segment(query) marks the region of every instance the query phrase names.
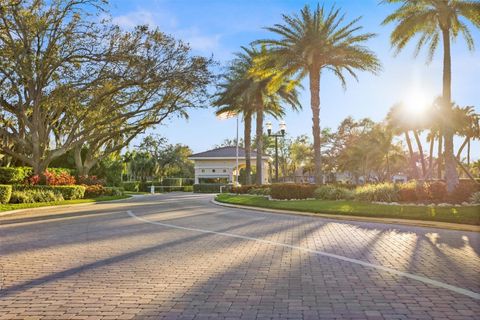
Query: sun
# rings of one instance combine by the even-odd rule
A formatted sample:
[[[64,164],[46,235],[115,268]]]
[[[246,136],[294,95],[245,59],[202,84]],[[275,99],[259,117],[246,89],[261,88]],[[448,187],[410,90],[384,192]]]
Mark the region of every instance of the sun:
[[[418,88],[414,88],[408,92],[403,101],[405,109],[409,113],[413,115],[417,115],[419,116],[424,114],[432,103],[431,98],[425,91]]]

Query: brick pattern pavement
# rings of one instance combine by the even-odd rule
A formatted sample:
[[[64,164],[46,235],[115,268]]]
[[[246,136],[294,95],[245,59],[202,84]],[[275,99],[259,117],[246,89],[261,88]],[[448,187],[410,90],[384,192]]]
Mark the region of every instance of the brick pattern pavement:
[[[138,216],[152,221],[235,234],[278,242],[336,254],[424,276],[480,293],[480,239],[477,233],[334,220],[309,217],[264,213],[218,207],[209,203],[210,196],[177,193],[126,201],[122,203],[37,211],[20,215],[0,218],[0,319],[476,319],[480,313],[480,302],[472,298],[410,279],[343,261],[289,248],[235,238],[164,227],[135,220],[125,212],[130,209]]]

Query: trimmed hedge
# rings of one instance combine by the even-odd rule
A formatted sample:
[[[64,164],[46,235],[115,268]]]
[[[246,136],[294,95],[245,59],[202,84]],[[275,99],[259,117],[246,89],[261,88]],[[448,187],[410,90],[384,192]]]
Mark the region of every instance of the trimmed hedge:
[[[9,203],[12,193],[12,186],[10,185],[0,185],[0,203],[3,204]]]
[[[0,184],[13,184],[22,183],[29,177],[33,174],[33,169],[30,167],[0,167]]]
[[[193,185],[189,186],[184,186],[183,188],[183,192],[193,192],[194,190],[194,189]]]
[[[196,193],[220,193],[220,187],[225,186],[227,185],[223,184],[196,184],[194,185],[193,186],[193,192]],[[226,186],[223,190],[225,192],[227,188]]]
[[[49,190],[42,190],[38,189],[36,190],[20,191],[16,191],[12,192],[12,197],[11,195],[10,203],[28,203],[51,202],[64,201],[62,194]]]
[[[290,184],[284,183],[286,184],[272,184],[270,187],[271,192],[270,194],[273,199],[289,200],[294,199],[302,199],[313,198],[315,190],[317,186],[312,184]]]
[[[84,197],[86,188],[84,186],[76,185],[67,186],[67,185],[54,186],[36,185],[32,186],[28,185],[14,185],[13,188],[14,191],[19,191],[40,190],[53,191],[53,192],[61,194],[65,200],[70,200],[81,199]]]

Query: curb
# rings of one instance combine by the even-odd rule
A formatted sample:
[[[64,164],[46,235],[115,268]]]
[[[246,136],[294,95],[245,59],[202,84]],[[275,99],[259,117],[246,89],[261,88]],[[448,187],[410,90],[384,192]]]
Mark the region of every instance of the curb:
[[[410,226],[421,227],[436,228],[459,231],[480,232],[480,226],[442,222],[427,221],[419,220],[403,219],[381,218],[364,217],[347,215],[329,214],[297,211],[277,209],[272,209],[259,207],[230,204],[219,202],[214,199],[210,202],[216,205],[226,207],[253,211],[257,211],[280,214],[297,215],[338,220],[347,221],[353,221],[374,223],[387,224],[392,224]]]
[[[119,202],[134,198],[135,197],[141,197],[145,195],[130,195],[130,197],[121,199],[105,201],[95,202],[82,203],[74,204],[67,204],[59,205],[47,206],[37,207],[18,209],[7,211],[0,212],[0,217],[6,216],[27,211],[35,211],[43,209],[61,208],[74,207],[87,206],[92,205],[96,205],[106,203],[112,203]]]

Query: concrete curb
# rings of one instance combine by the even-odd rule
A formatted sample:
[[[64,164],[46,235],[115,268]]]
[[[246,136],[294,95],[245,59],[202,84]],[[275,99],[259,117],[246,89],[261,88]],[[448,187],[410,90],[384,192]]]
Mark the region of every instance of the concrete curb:
[[[27,211],[35,211],[43,209],[61,208],[74,207],[87,206],[92,205],[96,205],[106,203],[112,203],[124,201],[130,199],[137,197],[142,197],[146,195],[130,195],[130,197],[121,199],[105,201],[95,202],[82,203],[74,204],[70,204],[58,205],[48,206],[36,207],[19,209],[7,211],[0,212],[0,217],[10,215]]]
[[[241,209],[253,211],[257,211],[280,214],[298,215],[323,218],[347,221],[354,221],[374,223],[389,224],[423,227],[436,228],[460,231],[480,232],[480,226],[461,224],[442,222],[403,219],[381,218],[364,217],[347,215],[329,214],[306,212],[287,210],[263,208],[262,207],[246,206],[230,204],[219,202],[214,199],[210,202],[220,206]]]

